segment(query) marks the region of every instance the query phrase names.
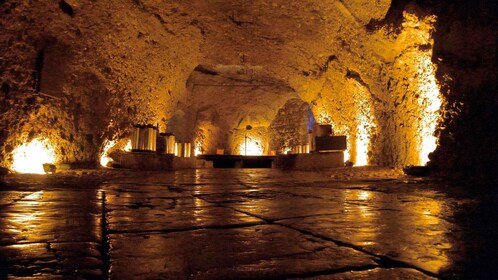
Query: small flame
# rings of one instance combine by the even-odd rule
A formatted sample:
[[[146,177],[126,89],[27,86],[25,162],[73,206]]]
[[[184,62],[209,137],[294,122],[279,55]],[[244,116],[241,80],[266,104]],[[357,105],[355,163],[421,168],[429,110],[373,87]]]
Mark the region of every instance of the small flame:
[[[44,174],[43,164],[51,164],[55,163],[56,159],[54,148],[50,145],[48,139],[38,139],[38,138],[31,141],[30,143],[24,144],[14,149],[13,154],[13,163],[11,169],[17,172],[21,173]]]
[[[107,167],[107,165],[111,160],[112,162],[112,157],[111,159],[108,155],[109,148],[110,149],[116,145],[117,141],[118,140],[105,140],[104,143],[103,147],[103,151],[100,158],[100,164],[105,167]]]

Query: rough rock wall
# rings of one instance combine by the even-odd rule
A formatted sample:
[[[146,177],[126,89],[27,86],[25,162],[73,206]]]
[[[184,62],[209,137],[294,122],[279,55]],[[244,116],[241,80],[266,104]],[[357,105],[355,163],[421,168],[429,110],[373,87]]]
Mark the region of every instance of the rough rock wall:
[[[438,111],[441,101],[437,98],[439,91],[434,75],[435,68],[431,60],[435,19],[432,9],[420,6],[413,2],[395,1],[392,6],[376,6],[376,13],[366,10],[348,9],[352,16],[345,16],[345,9],[340,9],[343,16],[338,20],[342,25],[336,34],[335,40],[322,41],[322,47],[327,55],[320,54],[317,62],[307,65],[313,65],[292,78],[291,83],[303,99],[310,103],[318,121],[332,123],[337,133],[348,135],[348,149],[346,156],[358,165],[371,164],[389,165],[399,167],[409,164],[425,164],[428,155],[435,147],[435,138],[431,136],[438,122]]]
[[[431,10],[425,10],[413,5],[406,5],[401,13],[402,20],[395,34],[388,36],[391,40],[395,55],[385,69],[386,75],[382,76],[385,89],[390,98],[386,105],[383,123],[385,127],[385,131],[389,138],[385,138],[383,156],[378,162],[393,162],[396,166],[415,165],[425,165],[428,161],[428,154],[436,148],[436,139],[433,135],[440,119],[440,110],[443,100],[439,92],[439,86],[435,77],[435,66],[432,62],[433,34],[437,18]]]
[[[431,158],[431,164],[439,168],[442,174],[479,177],[496,180],[498,169],[498,116],[497,112],[498,104],[498,91],[496,86],[497,62],[497,49],[498,27],[496,13],[498,6],[497,1],[486,0],[482,1],[448,1],[442,8],[438,18],[433,61],[437,62],[437,78],[443,84],[441,91],[447,101],[444,107],[443,114],[444,120],[438,132],[439,140],[439,147]]]
[[[11,159],[10,151],[22,143],[36,137],[48,138],[55,147],[60,161],[94,161],[98,155],[98,151],[103,140],[126,135],[132,123],[165,123],[179,103],[183,101],[185,86],[184,82],[197,62],[201,37],[199,28],[191,24],[191,18],[173,3],[157,8],[138,1],[1,1],[2,18],[0,23],[2,27],[1,54],[1,106],[0,164],[9,166]]]
[[[308,133],[310,126],[315,119],[310,115],[311,113],[309,104],[306,103],[300,99],[296,98],[288,100],[283,107],[279,109],[277,114],[269,127],[270,149],[279,153],[283,153],[298,145],[309,144]]]
[[[41,135],[52,141],[63,161],[95,160],[103,139],[125,136],[133,123],[160,124],[161,130],[170,129],[187,141],[201,140],[209,151],[224,145],[227,151],[237,153],[247,133],[246,126],[252,124],[254,136],[269,141],[268,128],[288,99],[297,98],[309,104],[318,122],[332,122],[337,133],[349,135],[349,157],[358,164],[368,163],[395,166],[424,163],[435,142],[439,146],[431,160],[445,170],[481,170],[488,175],[496,159],[496,84],[496,39],[496,4],[490,0],[431,1],[427,0],[401,1],[317,1],[313,0],[201,1],[178,2],[153,0],[105,1],[76,0],[56,1],[1,1],[1,33],[0,118],[2,130],[0,137],[1,164],[8,166],[11,151],[22,142]],[[438,133],[439,143],[431,135],[440,115],[443,121]],[[194,67],[206,77],[198,81],[191,75]],[[196,65],[213,65],[212,69],[200,67]],[[441,99],[433,99],[441,91]]]
[[[64,99],[66,110],[60,109],[74,122],[61,125],[65,129],[73,130],[86,137],[74,142],[87,149],[82,159],[69,155],[68,160],[79,160],[95,157],[95,150],[103,139],[126,135],[127,129],[134,123],[151,123],[166,126],[176,110],[182,110],[186,117],[171,129],[186,141],[199,131],[188,131],[199,115],[199,122],[218,116],[226,120],[213,127],[216,136],[203,135],[207,142],[225,138],[222,142],[237,145],[245,123],[265,123],[260,127],[267,127],[278,109],[289,99],[278,95],[279,90],[253,91],[229,89],[230,94],[211,94],[201,98],[214,99],[222,103],[232,99],[230,111],[239,111],[239,116],[225,115],[227,110],[212,109],[200,114],[192,111],[192,100],[186,101],[184,91],[185,80],[198,60],[214,65],[241,65],[236,67],[264,69],[267,79],[275,80],[285,87],[292,87],[304,101],[310,103],[319,121],[332,121],[338,132],[349,136],[350,156],[363,164],[370,162],[398,166],[405,164],[407,150],[400,147],[405,136],[396,137],[398,124],[388,125],[391,114],[389,107],[393,101],[380,76],[391,75],[389,64],[403,51],[403,47],[395,47],[396,39],[385,35],[385,29],[370,27],[383,20],[391,9],[390,1],[322,2],[304,1],[247,1],[225,2],[195,1],[189,5],[167,1],[109,1],[98,3],[87,1],[25,4],[10,9],[12,2],[5,2],[7,18],[4,24],[9,27],[27,17],[35,28],[31,33],[44,43],[36,44],[27,39],[16,42],[31,45],[30,57],[25,65],[13,62],[14,58],[7,59],[7,64],[33,74],[37,69],[42,75],[29,75],[32,85],[24,88],[24,92],[40,90]],[[240,120],[248,105],[254,106],[250,118],[235,125],[229,124],[233,119]],[[13,37],[30,29],[23,25],[9,33]],[[4,142],[17,141],[20,131],[8,130],[13,139]],[[37,13],[56,16],[57,20],[52,22]],[[261,110],[264,103],[275,104],[267,106],[272,110]],[[226,137],[221,132],[237,128]],[[261,129],[257,136],[265,138]]]

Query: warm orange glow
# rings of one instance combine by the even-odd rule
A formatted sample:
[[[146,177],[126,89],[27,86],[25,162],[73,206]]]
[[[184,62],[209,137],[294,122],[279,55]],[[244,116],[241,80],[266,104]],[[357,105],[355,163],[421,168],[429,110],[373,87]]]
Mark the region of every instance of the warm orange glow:
[[[442,268],[447,266],[450,262],[447,253],[453,246],[450,241],[442,232],[447,232],[448,224],[443,221],[440,217],[446,217],[449,213],[442,213],[443,206],[442,201],[434,200],[426,200],[412,203],[411,207],[414,217],[414,225],[418,228],[426,228],[427,233],[418,237],[419,240],[430,242],[433,242],[438,245],[438,254],[421,264],[421,267],[430,271],[438,272]],[[439,229],[434,229],[435,226],[444,227]]]
[[[348,142],[347,148],[344,152],[344,160],[345,162],[351,159],[350,149],[351,146]],[[350,138],[346,135],[348,138],[348,139]]]
[[[17,172],[21,173],[44,174],[43,164],[48,163],[52,164],[56,162],[56,157],[54,149],[50,144],[47,139],[42,139],[38,138],[33,140],[29,143],[26,143],[14,149],[13,154],[13,163],[11,169]]]
[[[100,158],[100,164],[105,167],[106,167],[109,162],[113,160],[108,156],[109,149],[110,149],[116,145],[117,141],[115,140],[109,141],[111,140],[105,140],[103,144],[103,147],[102,152]]]
[[[131,138],[127,143],[125,147],[124,146],[124,151],[127,152],[131,152],[132,148],[132,143]]]
[[[10,220],[12,222],[20,225],[25,228],[34,229],[39,225],[38,221],[46,214],[44,211],[15,211],[15,215],[12,216]],[[25,197],[21,203],[25,208],[35,208],[41,205],[40,201],[43,197],[44,191],[39,191],[29,195]]]
[[[322,108],[319,113],[317,118],[317,122],[323,124],[331,124],[331,118],[328,112],[323,108]]]
[[[420,80],[418,85],[420,94],[418,101],[419,106],[424,109],[421,118],[421,122],[420,126],[421,130],[419,134],[419,165],[425,165],[429,160],[428,155],[436,149],[437,144],[437,140],[434,134],[440,115],[440,109],[442,104],[442,100],[439,89],[435,76],[436,67],[431,62],[432,51],[419,58],[419,71],[421,75],[425,73],[426,77],[422,80]]]
[[[362,85],[355,81],[351,81],[356,90],[353,92],[354,108],[354,118],[347,123],[340,123],[332,124],[336,135],[345,135],[347,138],[347,148],[344,152],[344,160],[353,162],[355,166],[363,166],[369,164],[369,158],[368,153],[370,149],[372,135],[376,126],[371,101],[369,97],[370,93]],[[319,113],[324,116],[328,116],[328,113]]]
[[[414,50],[403,55],[403,59],[399,59],[397,63],[416,73],[414,77],[410,79],[410,85],[408,90],[412,90],[417,93],[413,105],[418,107],[418,114],[416,119],[408,126],[412,129],[413,141],[409,144],[410,154],[406,164],[425,165],[429,160],[428,155],[435,150],[437,144],[437,140],[434,134],[437,124],[440,118],[440,109],[443,102],[435,76],[436,71],[436,67],[432,62],[432,48],[425,50]],[[434,46],[434,41],[431,36],[437,19],[434,15],[420,18],[413,14],[405,12],[403,15],[405,20],[402,26],[406,29],[405,35],[402,39],[412,44],[414,43]]]
[[[347,222],[352,225],[364,225],[356,228],[347,238],[357,245],[366,247],[375,246],[379,243],[379,230],[372,230],[372,227],[375,228],[380,222],[379,212],[374,210],[375,194],[369,191],[357,190],[346,190],[343,194],[344,217]],[[373,227],[363,226],[365,225],[371,225]]]
[[[201,155],[202,155],[202,143],[200,141],[196,141],[198,142],[195,142],[194,147],[194,156]]]
[[[357,110],[355,118],[356,125],[355,146],[355,158],[354,162],[356,166],[363,166],[368,165],[369,162],[368,153],[370,146],[371,137],[375,124],[373,120],[373,114],[370,102],[366,97],[367,93],[362,85],[355,82],[357,89],[357,93],[358,97],[354,99]]]
[[[357,132],[355,145],[356,149],[356,153],[355,164],[357,166],[363,166],[368,164],[368,149],[370,142],[369,124],[368,124],[366,116],[358,113],[356,117],[358,123],[357,126]]]
[[[251,156],[259,155],[263,155],[263,147],[261,143],[261,141],[257,141],[256,139],[250,138],[249,137],[246,139],[242,141],[244,141],[240,146],[240,147],[239,151],[240,155],[253,155]],[[247,148],[246,150],[246,146],[247,144]]]
[[[371,196],[371,192],[367,191],[359,191],[356,193],[358,200],[365,201],[367,201],[370,197]]]

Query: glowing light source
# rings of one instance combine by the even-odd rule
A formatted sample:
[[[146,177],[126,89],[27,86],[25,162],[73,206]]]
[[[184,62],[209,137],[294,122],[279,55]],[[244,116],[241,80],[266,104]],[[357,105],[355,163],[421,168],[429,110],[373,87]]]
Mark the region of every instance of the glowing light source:
[[[107,167],[107,164],[113,159],[108,156],[109,149],[116,145],[117,141],[115,140],[105,140],[103,144],[103,147],[102,152],[100,158],[100,164],[105,167]]]
[[[405,101],[405,94],[399,96],[400,99],[407,104],[406,109],[400,114],[413,113],[415,118],[405,119],[404,124],[409,123],[406,129],[407,139],[407,146],[408,154],[405,160],[405,164],[424,165],[429,161],[428,155],[435,150],[437,144],[437,140],[434,134],[437,124],[441,116],[440,110],[443,100],[435,77],[436,67],[432,62],[434,40],[432,36],[434,30],[437,17],[433,15],[423,17],[419,17],[413,13],[403,12],[404,19],[403,26],[405,35],[399,37],[400,42],[409,46],[416,44],[430,46],[430,48],[422,49],[418,48],[404,53],[397,63],[396,67],[411,75],[403,77],[408,80],[407,88],[402,88],[401,92],[412,92]]]
[[[356,152],[355,165],[359,166],[363,166],[368,164],[368,151],[370,143],[371,133],[370,128],[372,125],[368,120],[367,116],[362,114],[358,113],[357,118],[358,125],[357,127],[356,144],[355,142]]]
[[[350,160],[351,157],[350,152],[350,146],[349,143],[347,148],[344,152],[344,160],[345,162]]]
[[[321,111],[320,111],[317,119],[318,123],[327,124],[331,124],[332,119],[329,114],[326,110],[322,108]]]
[[[261,144],[261,143],[254,139],[248,137],[240,146],[239,153],[242,155],[263,155],[263,148]]]
[[[366,201],[370,198],[371,194],[369,191],[359,191],[358,190],[357,195],[358,200],[365,201]]]
[[[132,148],[132,143],[131,138],[127,143],[125,147],[124,146],[124,151],[127,152],[131,152]]]
[[[425,79],[419,82],[419,90],[420,96],[418,100],[419,107],[423,108],[423,112],[421,116],[419,137],[419,165],[425,165],[429,160],[428,155],[436,149],[437,143],[437,138],[433,135],[438,121],[440,117],[440,110],[442,103],[439,87],[435,79],[435,67],[431,61],[432,51],[423,56],[419,57],[419,74],[423,75],[425,71]]]
[[[197,142],[195,143],[194,152],[194,156],[201,155],[202,155],[202,144],[201,142]]]
[[[49,143],[48,139],[37,139],[32,140],[30,143],[26,143],[14,149],[13,154],[13,163],[11,169],[17,172],[21,173],[44,174],[43,164],[48,163],[52,164],[56,162],[56,157],[54,149]]]
[[[369,164],[368,152],[370,147],[371,137],[373,130],[376,126],[375,124],[371,105],[368,99],[366,98],[367,94],[363,86],[362,86],[357,82],[355,82],[357,89],[355,101],[355,107],[358,108],[355,118],[356,128],[356,132],[354,146],[354,153],[355,157],[354,162],[356,166],[364,166]]]

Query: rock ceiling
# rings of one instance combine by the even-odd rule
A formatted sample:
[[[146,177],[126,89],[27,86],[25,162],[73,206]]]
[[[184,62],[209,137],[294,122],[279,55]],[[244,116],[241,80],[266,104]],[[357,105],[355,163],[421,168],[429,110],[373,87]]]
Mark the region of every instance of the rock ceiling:
[[[268,138],[268,129],[277,116],[286,114],[282,109],[289,100],[299,99],[308,104],[317,121],[333,123],[337,132],[349,136],[350,155],[353,159],[362,153],[368,163],[398,166],[411,163],[419,164],[424,138],[432,137],[442,100],[438,99],[439,87],[446,87],[444,73],[436,80],[436,61],[443,62],[443,57],[433,57],[434,34],[438,19],[434,14],[433,7],[457,7],[448,12],[464,14],[473,5],[437,4],[432,1],[342,0],[274,0],[237,1],[219,0],[166,1],[162,0],[93,1],[88,0],[33,1],[1,1],[2,18],[1,65],[2,114],[0,120],[8,129],[1,135],[0,148],[4,163],[10,162],[13,148],[40,135],[54,142],[61,161],[87,161],[96,159],[105,139],[127,138],[132,125],[138,123],[159,124],[161,130],[170,130],[182,136],[184,141],[195,142],[201,132],[205,138],[218,128],[219,139],[208,139],[213,143],[240,141],[234,136],[248,123],[258,128],[263,138]],[[299,107],[285,106],[291,112],[304,112],[299,102],[290,102]],[[459,34],[448,33],[447,39],[459,43]],[[460,26],[447,18],[439,26]],[[457,49],[438,44],[450,53]],[[443,69],[449,73],[452,65]]]

